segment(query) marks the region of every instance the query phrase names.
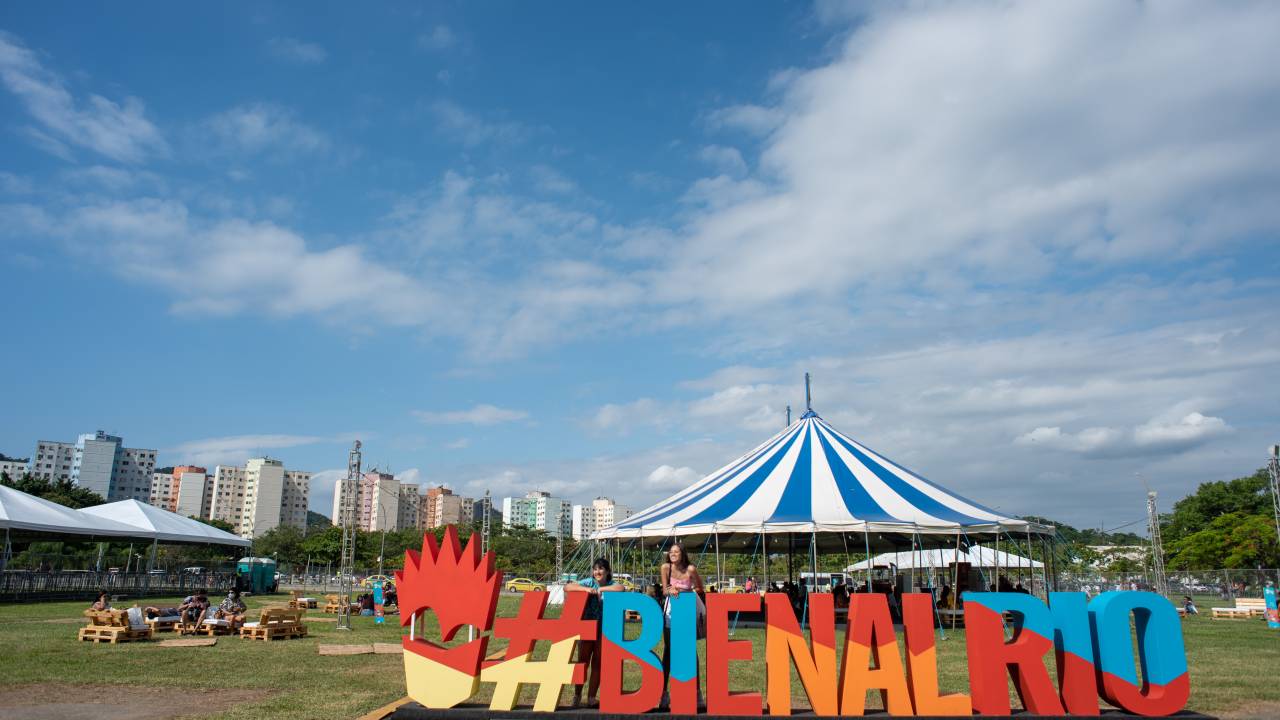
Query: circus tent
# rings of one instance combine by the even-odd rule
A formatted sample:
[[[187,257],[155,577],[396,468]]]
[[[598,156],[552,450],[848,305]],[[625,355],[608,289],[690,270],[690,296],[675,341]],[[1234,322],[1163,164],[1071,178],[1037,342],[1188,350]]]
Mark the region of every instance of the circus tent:
[[[836,430],[811,409],[787,428],[744,455],[687,488],[614,525],[592,534],[593,540],[656,539],[697,536],[810,535],[827,537],[824,547],[832,547],[831,536],[848,533],[888,535],[899,539],[874,545],[901,545],[901,538],[946,535],[978,540],[984,537],[1052,535],[1053,528],[1006,515],[946,489]],[[945,544],[941,539],[928,544]]]

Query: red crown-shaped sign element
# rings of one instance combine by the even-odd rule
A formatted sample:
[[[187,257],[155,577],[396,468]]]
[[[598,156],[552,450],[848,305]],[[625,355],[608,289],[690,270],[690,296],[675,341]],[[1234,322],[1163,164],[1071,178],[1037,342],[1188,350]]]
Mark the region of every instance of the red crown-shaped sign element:
[[[448,525],[439,546],[431,534],[425,534],[422,553],[407,549],[404,570],[395,572],[402,626],[410,624],[414,616],[428,610],[433,610],[439,622],[441,642],[450,642],[459,630],[471,624],[481,631],[492,629],[502,576],[495,568],[495,554],[490,551],[481,556],[479,536],[472,534],[465,550],[461,550],[456,528]],[[478,675],[487,639],[482,637],[448,650],[423,638],[405,639],[404,645],[407,650],[470,675]]]

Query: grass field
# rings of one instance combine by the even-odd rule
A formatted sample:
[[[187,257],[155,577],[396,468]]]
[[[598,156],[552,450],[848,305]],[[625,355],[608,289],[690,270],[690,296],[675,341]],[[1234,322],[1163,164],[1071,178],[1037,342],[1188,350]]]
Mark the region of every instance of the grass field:
[[[65,703],[68,717],[79,717],[70,706],[97,698],[134,698],[153,713],[118,717],[281,718],[353,718],[404,696],[403,667],[396,655],[319,656],[316,645],[324,643],[398,642],[401,630],[394,615],[380,628],[369,618],[355,617],[353,631],[338,631],[333,623],[308,622],[310,635],[304,639],[263,643],[224,637],[212,648],[160,648],[155,642],[106,645],[76,642],[84,602],[0,606],[0,718],[26,716],[18,705]],[[1202,615],[1183,622],[1192,682],[1190,709],[1226,717],[1280,717],[1280,687],[1269,676],[1280,663],[1280,632],[1269,632],[1260,620],[1212,620]],[[940,681],[944,692],[968,691],[963,629],[939,642]],[[731,683],[734,690],[762,689],[765,684],[763,661],[731,664]],[[756,629],[739,629],[734,637],[755,643],[754,658],[764,658],[764,632]],[[251,609],[282,602],[282,596],[247,598]],[[502,597],[499,615],[514,615],[518,598]],[[802,706],[804,695],[793,681],[795,703]],[[868,700],[868,707],[878,707],[878,697]]]

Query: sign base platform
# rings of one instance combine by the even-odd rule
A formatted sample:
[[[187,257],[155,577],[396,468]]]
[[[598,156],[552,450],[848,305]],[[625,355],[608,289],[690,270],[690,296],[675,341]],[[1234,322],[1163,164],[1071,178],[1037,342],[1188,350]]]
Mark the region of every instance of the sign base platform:
[[[546,720],[551,713],[537,712],[527,709],[518,709],[511,711],[493,711],[486,705],[464,705],[449,709],[428,709],[415,702],[409,702],[400,706],[384,718],[393,720]],[[649,720],[741,720],[748,717],[760,720],[769,717],[767,713],[757,716],[682,715],[653,711],[642,715],[602,713],[596,709],[574,708],[565,707],[555,710],[555,716],[569,716],[583,720],[635,720],[640,717]],[[1036,720],[1045,719],[1062,720],[1073,716],[1044,716],[1015,711],[1012,716],[991,716],[981,715],[959,716],[927,716],[939,720],[1010,720]],[[1104,711],[1098,717],[1104,720],[1146,719],[1141,716],[1116,710]],[[1216,720],[1212,716],[1184,711],[1168,716],[1180,720]],[[864,717],[887,719],[893,717],[882,711],[868,711]],[[820,718],[806,710],[793,710],[792,717]]]

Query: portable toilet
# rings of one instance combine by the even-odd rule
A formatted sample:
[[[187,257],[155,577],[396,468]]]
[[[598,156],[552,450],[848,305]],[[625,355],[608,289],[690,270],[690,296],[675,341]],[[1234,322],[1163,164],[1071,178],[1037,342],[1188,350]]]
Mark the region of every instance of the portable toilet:
[[[237,587],[243,592],[258,594],[273,592],[276,588],[276,561],[270,558],[246,557],[239,560],[237,566]]]

